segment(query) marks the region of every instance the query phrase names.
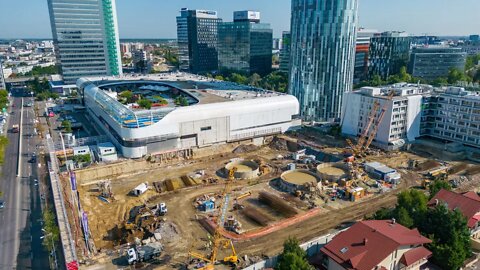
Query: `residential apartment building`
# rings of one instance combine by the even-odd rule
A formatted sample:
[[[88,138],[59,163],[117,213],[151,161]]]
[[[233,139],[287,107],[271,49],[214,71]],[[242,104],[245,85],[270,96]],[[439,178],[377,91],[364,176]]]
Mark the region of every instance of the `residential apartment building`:
[[[413,270],[420,269],[426,262],[433,253],[422,245],[430,243],[432,241],[421,235],[417,229],[409,229],[397,223],[393,220],[371,220],[358,222],[345,231],[341,232],[322,248],[320,256],[322,256],[320,265],[314,265],[321,269],[334,270],[348,269],[353,270],[388,270],[411,269]]]
[[[272,68],[272,54],[273,32],[270,24],[260,23],[260,13],[255,11],[236,11],[234,14],[234,22],[222,22],[218,24],[218,62],[220,70],[238,72],[248,74],[257,73],[261,75],[265,75],[271,72]]]
[[[369,55],[369,75],[370,79],[373,75],[378,75],[387,80],[388,76],[398,74],[402,66],[407,67],[409,60],[409,55],[411,43],[411,39],[406,32],[386,32],[373,36],[371,39]]]
[[[199,10],[189,10],[182,7],[181,15],[177,17],[177,38],[179,53],[180,70],[196,73],[208,73],[218,70],[218,53],[217,49],[218,39],[218,25],[222,20],[217,15],[217,11]],[[269,46],[271,47],[271,42]]]
[[[289,77],[289,93],[297,97],[300,103],[301,115],[304,121],[325,122],[339,121],[341,117],[343,94],[352,90],[353,82],[356,34],[358,26],[358,0],[340,0],[336,1],[310,0],[292,0],[290,68]]]
[[[407,142],[411,142],[420,137],[431,137],[450,142],[456,142],[466,146],[480,148],[480,94],[466,91],[462,88],[456,87],[450,87],[446,89],[437,89],[428,85],[421,85],[400,83],[382,88],[374,87],[365,87],[357,91],[345,94],[345,101],[343,106],[342,133],[351,136],[360,136],[368,125],[374,103],[378,102],[379,106],[374,116],[376,120],[384,108],[385,110],[384,117],[380,123],[377,134],[374,140],[374,146],[390,150],[401,147]],[[392,99],[387,98],[391,90],[395,93]]]
[[[52,31],[57,59],[61,66],[61,70],[65,84],[75,83],[77,79],[81,77],[98,76],[121,75],[122,69],[120,49],[115,0],[48,0],[48,4]]]
[[[462,88],[458,87],[449,87],[446,91],[440,92],[425,99],[424,105],[425,109],[422,116],[422,134],[448,141],[458,142],[464,145],[480,148],[480,96],[478,93],[466,91]]]
[[[342,133],[347,135],[356,136],[360,136],[368,126],[371,116],[371,112],[375,102],[380,104],[375,114],[376,119],[385,107],[385,114],[379,126],[374,142],[378,147],[387,148],[391,148],[403,146],[406,141],[413,141],[420,136],[421,116],[423,95],[431,92],[434,87],[423,85],[420,86],[402,83],[382,88],[376,87],[364,87],[359,90],[345,94],[345,101],[343,105],[344,115],[342,123]],[[389,99],[388,96],[391,91],[395,92],[393,98]]]
[[[429,46],[427,47],[421,47],[413,48],[410,58],[409,69],[409,73],[416,77],[428,80],[434,80],[440,77],[447,77],[450,69],[455,68],[461,71],[464,71],[467,55],[461,48],[444,47],[434,46]]]

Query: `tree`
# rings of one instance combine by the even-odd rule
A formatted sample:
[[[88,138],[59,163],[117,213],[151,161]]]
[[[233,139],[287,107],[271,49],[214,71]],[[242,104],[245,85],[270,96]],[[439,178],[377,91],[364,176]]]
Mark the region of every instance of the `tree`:
[[[288,238],[284,243],[283,247],[285,247],[281,255],[280,253],[279,259],[275,268],[277,270],[310,270],[315,269],[307,262],[307,255],[305,251],[300,248],[298,240],[294,238]]]
[[[452,188],[451,184],[445,181],[440,180],[436,180],[430,185],[429,189],[430,193],[430,197],[428,198],[432,199],[441,189],[452,190]]]
[[[419,225],[418,228],[422,234],[429,236],[432,241],[433,242],[427,246],[433,252],[433,261],[444,269],[451,269],[456,270],[460,268],[465,260],[471,255],[470,237],[470,233],[468,228],[466,219],[459,210],[449,211],[447,207],[443,204],[441,204],[426,213],[425,218]]]
[[[440,77],[436,78],[436,79],[432,81],[432,85],[436,87],[445,86],[449,84],[447,83],[449,83],[447,78],[443,77]]]
[[[404,208],[408,213],[410,217],[414,220],[416,224],[421,221],[428,208],[427,205],[428,199],[426,195],[421,191],[414,189],[404,191],[398,194],[397,209]]]
[[[43,238],[43,246],[50,252],[52,252],[54,243],[58,242],[60,234],[59,229],[56,223],[54,214],[53,214],[52,210],[48,209],[45,209],[43,213],[43,217],[44,225],[43,229],[45,230],[45,238]]]
[[[396,209],[395,213],[396,221],[400,224],[406,227],[411,228],[414,226],[414,221],[412,217],[411,217],[409,213],[405,208],[401,207],[400,207]]]
[[[398,75],[399,78],[401,82],[412,82],[412,77],[407,71],[407,70],[406,66],[402,66]]]
[[[71,122],[67,120],[63,120],[62,122],[62,126],[66,133],[71,133],[72,131],[72,126]]]
[[[151,109],[152,105],[152,102],[150,100],[146,99],[141,99],[137,101],[137,104],[142,108],[147,109]]]
[[[256,87],[260,86],[260,81],[261,83],[262,79],[260,75],[256,73],[252,74],[248,79],[248,84],[252,86]]]
[[[232,73],[229,79],[231,81],[240,84],[247,84],[248,82],[248,78],[246,76],[236,73]]]
[[[460,70],[456,68],[451,68],[449,71],[447,81],[448,79],[448,83],[452,84],[456,83],[460,81],[469,81],[469,80],[468,76],[464,75],[466,74]]]
[[[219,75],[218,75],[213,78],[216,80],[224,81],[225,80],[223,76]]]

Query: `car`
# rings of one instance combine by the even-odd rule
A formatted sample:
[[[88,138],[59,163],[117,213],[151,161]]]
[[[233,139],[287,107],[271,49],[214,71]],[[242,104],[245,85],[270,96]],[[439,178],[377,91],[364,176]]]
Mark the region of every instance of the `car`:
[[[2,200],[0,200],[0,209],[4,209],[5,207],[5,202]]]
[[[37,184],[39,184],[37,179],[34,179],[34,185],[37,186],[39,185]]]

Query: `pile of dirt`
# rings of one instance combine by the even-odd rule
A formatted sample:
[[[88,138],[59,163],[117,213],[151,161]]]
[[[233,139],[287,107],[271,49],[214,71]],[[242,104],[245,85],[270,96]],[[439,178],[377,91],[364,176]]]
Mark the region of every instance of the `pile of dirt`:
[[[473,167],[472,167],[466,170],[466,175],[475,175],[480,173],[480,166],[475,166]]]
[[[161,223],[159,228],[155,231],[161,234],[162,240],[163,241],[167,243],[173,243],[178,241],[180,236],[179,231],[177,227],[174,223],[170,222],[165,222]]]
[[[428,160],[418,165],[415,169],[417,171],[425,171],[433,169],[441,166],[442,165],[438,162],[433,160]]]
[[[456,174],[465,170],[468,168],[468,165],[464,163],[463,163],[456,165],[449,169],[448,172],[450,174]]]
[[[299,150],[300,148],[298,144],[298,143],[283,139],[284,138],[274,137],[272,141],[270,142],[269,147],[275,150],[283,151],[287,151],[294,152]]]
[[[255,145],[251,144],[246,145],[242,144],[235,148],[232,152],[236,154],[246,153],[248,152],[252,152],[258,150],[259,147]]]

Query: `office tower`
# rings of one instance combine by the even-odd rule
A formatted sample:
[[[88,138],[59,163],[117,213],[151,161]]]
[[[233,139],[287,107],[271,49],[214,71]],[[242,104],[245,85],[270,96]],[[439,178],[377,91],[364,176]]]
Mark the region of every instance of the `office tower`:
[[[290,64],[290,80],[289,93],[299,98],[302,118],[306,121],[339,121],[341,117],[341,106],[344,93],[352,90],[354,67],[355,47],[356,37],[358,0],[292,0],[291,39]]]
[[[260,23],[260,13],[253,11],[238,11],[234,13],[234,21],[220,23],[218,29],[218,53],[219,69],[223,71],[228,71],[239,72],[247,74],[257,73],[263,75],[270,73],[272,68],[272,54],[273,32],[269,24],[264,23]]]
[[[408,65],[411,42],[411,39],[406,32],[385,32],[372,37],[371,39],[369,55],[369,78],[373,77],[374,75],[378,75],[383,79],[387,79],[388,76],[398,74],[401,68]]]
[[[413,49],[411,54],[409,66],[409,72],[415,77],[422,78],[428,80],[434,80],[440,77],[448,77],[449,69],[455,68],[463,72],[464,71],[467,55],[462,48],[455,48],[435,46],[431,46],[427,47],[418,47]]]
[[[282,48],[280,54],[280,64],[279,71],[284,73],[288,73],[289,71],[290,53],[291,39],[291,35],[289,31],[284,31],[282,34]]]
[[[0,59],[0,89],[6,89],[5,78],[4,79],[3,67],[2,62]]]
[[[370,41],[373,36],[379,32],[376,30],[372,30],[361,28],[357,32],[356,46],[355,61],[354,82],[357,83],[361,81],[366,79],[368,74],[368,61],[369,57]]]
[[[78,78],[92,76],[120,75],[122,73],[120,49],[115,0],[48,0],[52,31],[57,59],[60,64],[63,77],[65,83],[75,83]]]
[[[206,73],[218,70],[218,54],[217,50],[218,34],[218,24],[222,21],[218,17],[216,11],[198,10],[189,10],[184,7],[181,11],[181,15],[177,17],[177,39],[179,50],[179,55],[180,69],[183,70],[195,73]]]

